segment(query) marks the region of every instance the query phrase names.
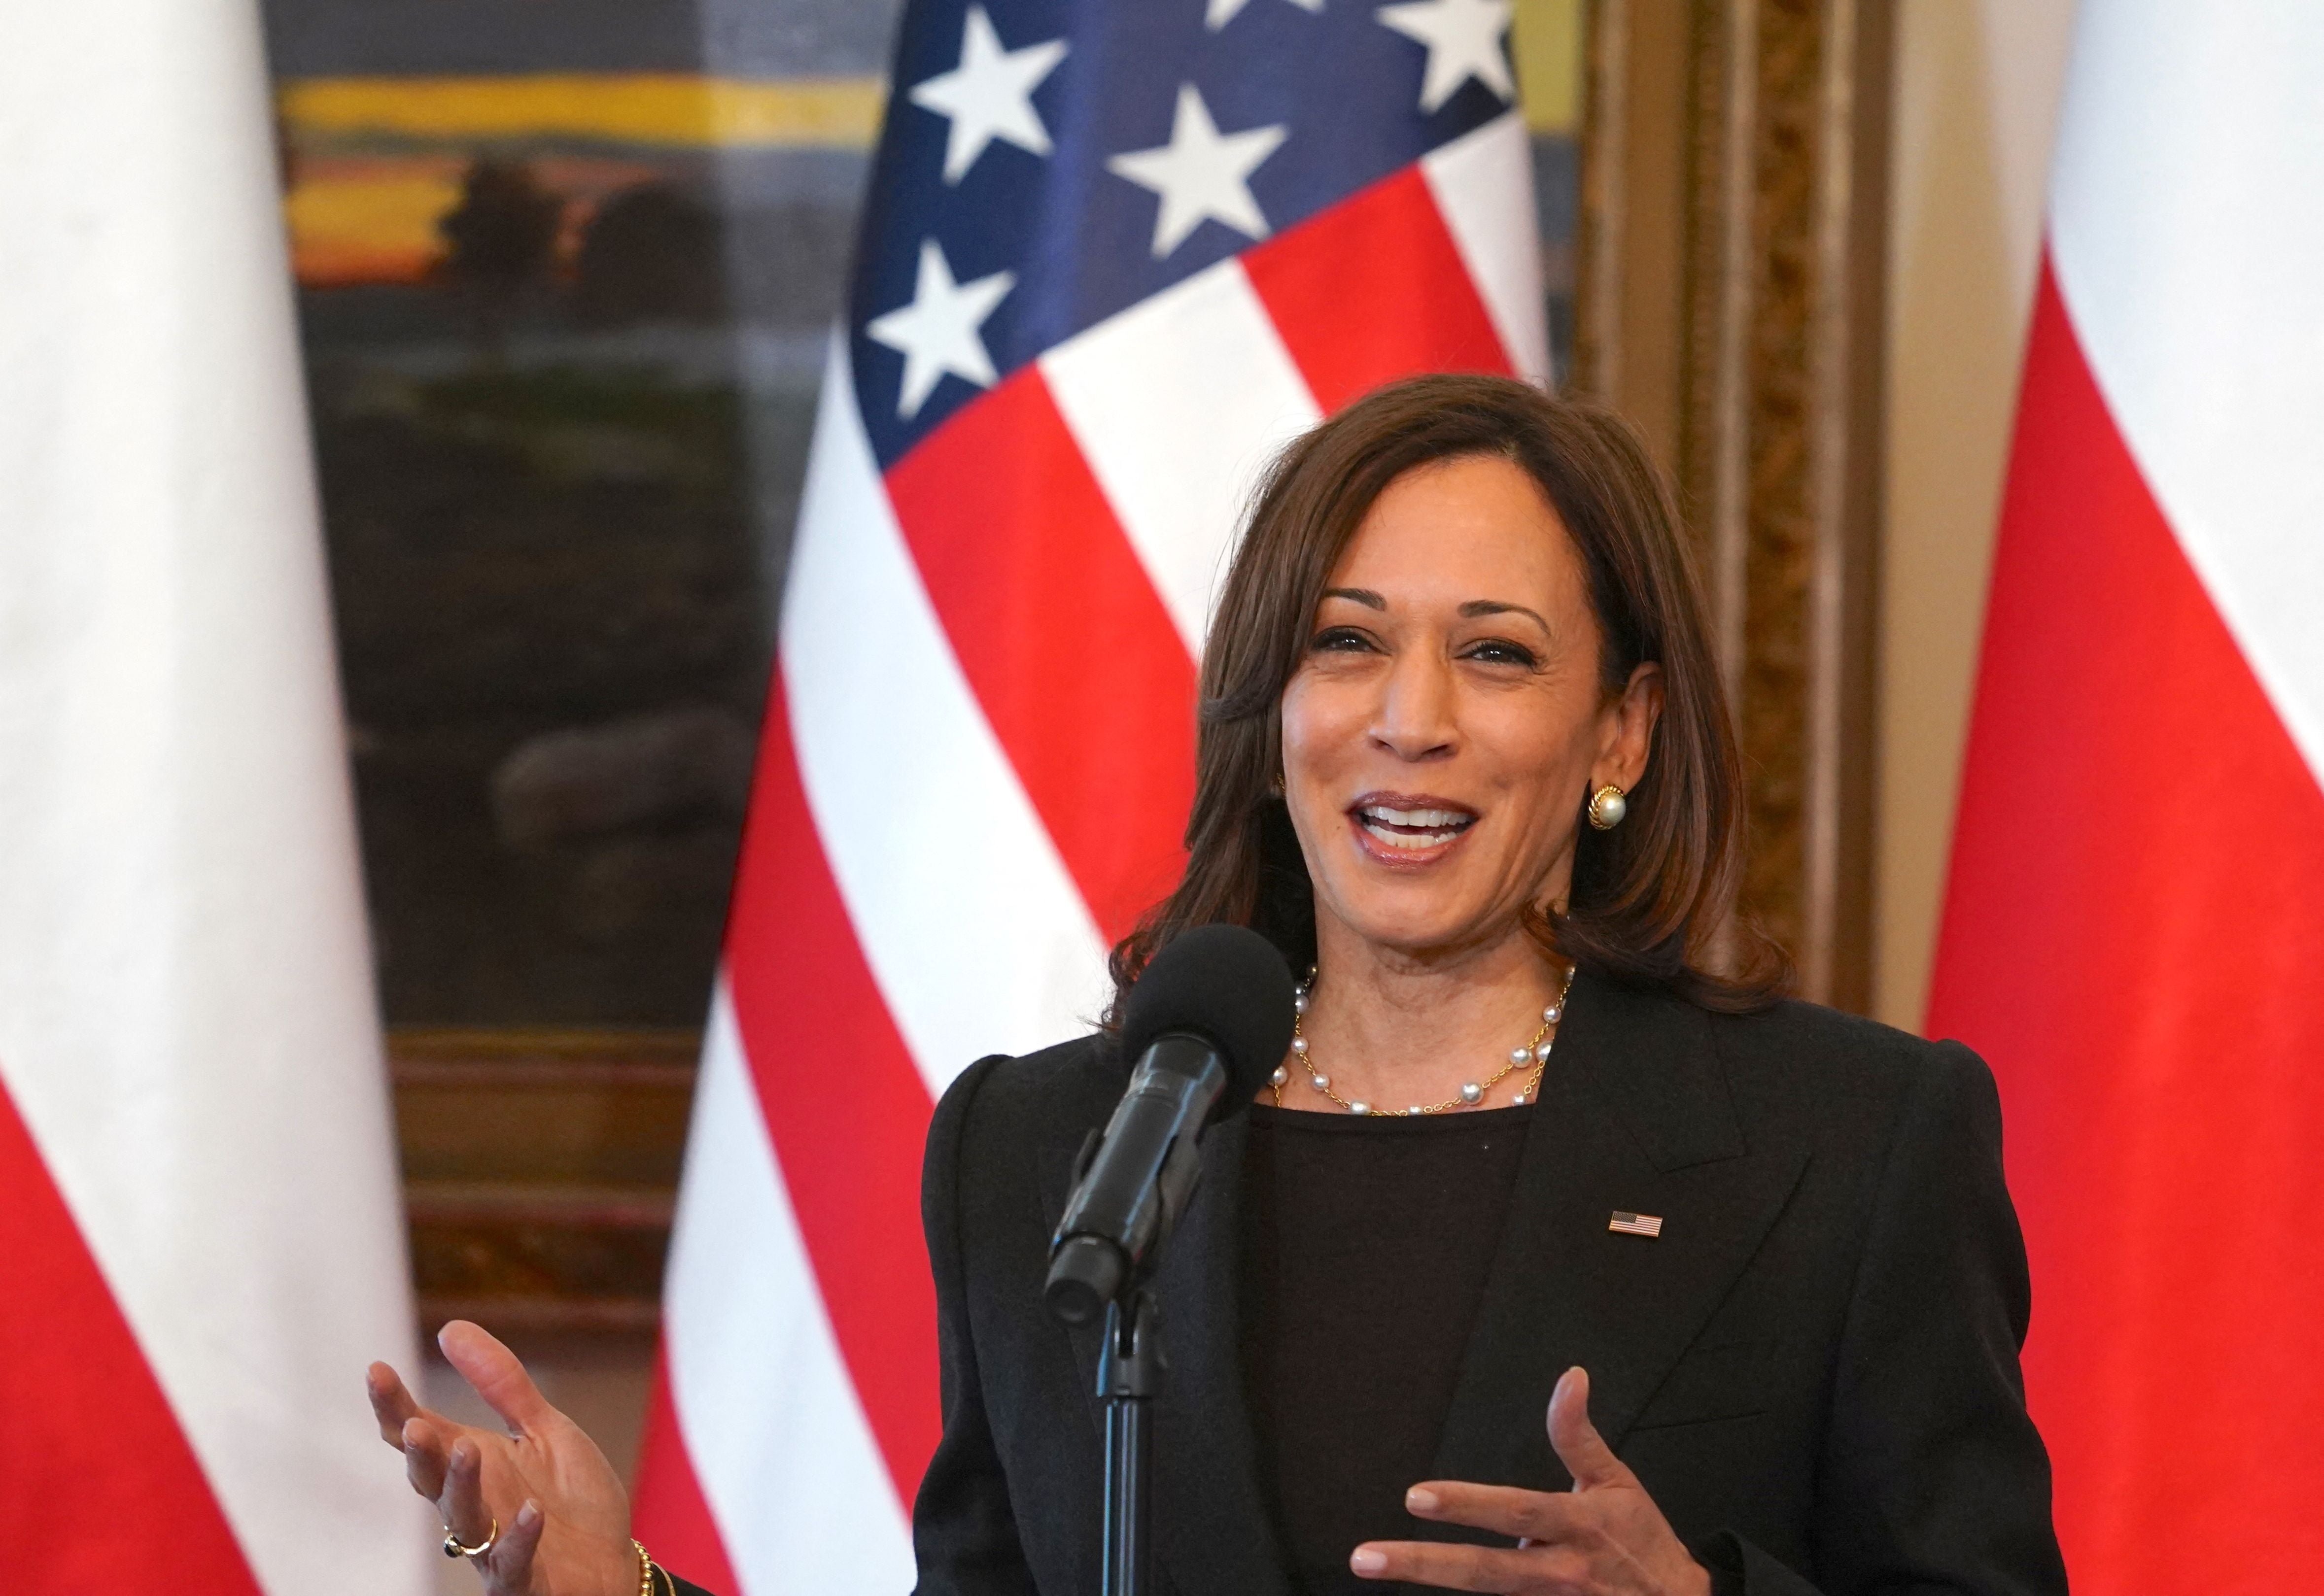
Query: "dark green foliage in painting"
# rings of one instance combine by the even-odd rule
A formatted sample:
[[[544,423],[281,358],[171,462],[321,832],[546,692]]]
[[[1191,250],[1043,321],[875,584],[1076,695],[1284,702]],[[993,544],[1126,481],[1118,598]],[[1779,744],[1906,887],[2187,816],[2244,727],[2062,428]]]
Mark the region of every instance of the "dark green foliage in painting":
[[[640,184],[611,197],[595,213],[583,234],[576,262],[574,293],[575,317],[585,326],[615,326],[658,320],[715,322],[725,312],[723,241],[717,216],[706,204],[672,183]]]
[[[546,289],[552,278],[565,202],[542,187],[525,163],[487,157],[474,161],[465,177],[460,203],[437,224],[447,251],[438,269],[441,279],[466,298],[479,340],[489,354],[500,356],[513,316],[530,290]]]

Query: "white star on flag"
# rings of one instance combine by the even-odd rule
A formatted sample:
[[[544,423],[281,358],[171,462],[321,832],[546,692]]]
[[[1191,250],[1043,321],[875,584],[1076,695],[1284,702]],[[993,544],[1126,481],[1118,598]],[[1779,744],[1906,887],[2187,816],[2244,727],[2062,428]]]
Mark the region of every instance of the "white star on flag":
[[[930,238],[921,243],[913,302],[871,320],[864,330],[872,339],[905,354],[905,365],[897,413],[907,419],[915,415],[946,371],[982,387],[991,387],[998,376],[978,330],[1014,285],[1013,272],[1000,271],[966,284],[958,284],[938,243]]]
[[[1214,219],[1255,239],[1268,235],[1268,226],[1248,186],[1248,176],[1284,142],[1287,130],[1281,124],[1222,135],[1195,87],[1185,83],[1179,90],[1169,144],[1114,156],[1106,162],[1110,170],[1159,195],[1152,252],[1157,259],[1167,257],[1205,219]]]
[[[1409,0],[1380,8],[1376,14],[1379,23],[1424,44],[1429,53],[1418,106],[1424,114],[1436,111],[1471,77],[1505,101],[1515,98],[1515,84],[1501,44],[1512,14],[1509,0]]]
[[[996,136],[1038,155],[1048,155],[1054,146],[1029,96],[1067,52],[1067,43],[1061,38],[1012,50],[1005,50],[985,10],[973,4],[967,10],[958,67],[926,80],[909,89],[908,98],[917,105],[950,118],[943,176],[947,184],[956,183]]]
[[[1205,26],[1213,31],[1218,31],[1246,7],[1250,0],[1209,0]],[[1294,4],[1313,14],[1322,14],[1324,0],[1290,0]]]

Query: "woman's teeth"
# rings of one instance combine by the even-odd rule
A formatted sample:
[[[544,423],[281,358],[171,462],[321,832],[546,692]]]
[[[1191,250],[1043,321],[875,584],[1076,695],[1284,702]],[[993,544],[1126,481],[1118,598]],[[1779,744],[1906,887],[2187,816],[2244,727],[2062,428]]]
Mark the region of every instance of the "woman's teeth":
[[[1377,805],[1365,805],[1358,810],[1359,823],[1370,834],[1390,847],[1408,850],[1425,849],[1445,842],[1472,824],[1476,817],[1462,812],[1437,809],[1397,809]]]

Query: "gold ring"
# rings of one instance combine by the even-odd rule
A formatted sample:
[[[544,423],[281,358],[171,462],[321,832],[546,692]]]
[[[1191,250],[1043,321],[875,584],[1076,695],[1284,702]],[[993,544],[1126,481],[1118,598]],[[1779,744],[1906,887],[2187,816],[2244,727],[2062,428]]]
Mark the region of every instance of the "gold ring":
[[[496,1517],[492,1521],[489,1531],[482,1542],[473,1546],[463,1545],[459,1540],[456,1530],[447,1527],[442,1544],[443,1554],[448,1558],[464,1557],[471,1559],[480,1558],[490,1553],[496,1543],[499,1527]]]

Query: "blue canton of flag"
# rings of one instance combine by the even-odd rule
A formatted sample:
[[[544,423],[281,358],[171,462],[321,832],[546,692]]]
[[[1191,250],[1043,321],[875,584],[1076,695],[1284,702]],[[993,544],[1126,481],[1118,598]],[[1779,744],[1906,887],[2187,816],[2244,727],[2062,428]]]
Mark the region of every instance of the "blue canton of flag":
[[[857,382],[878,458],[889,463],[977,390],[1081,330],[1332,205],[1505,112],[1516,95],[1505,43],[1508,0],[1416,0],[1381,6],[1309,0],[999,0],[991,5],[935,2],[913,6],[895,65],[899,103],[881,139],[850,306]]]

